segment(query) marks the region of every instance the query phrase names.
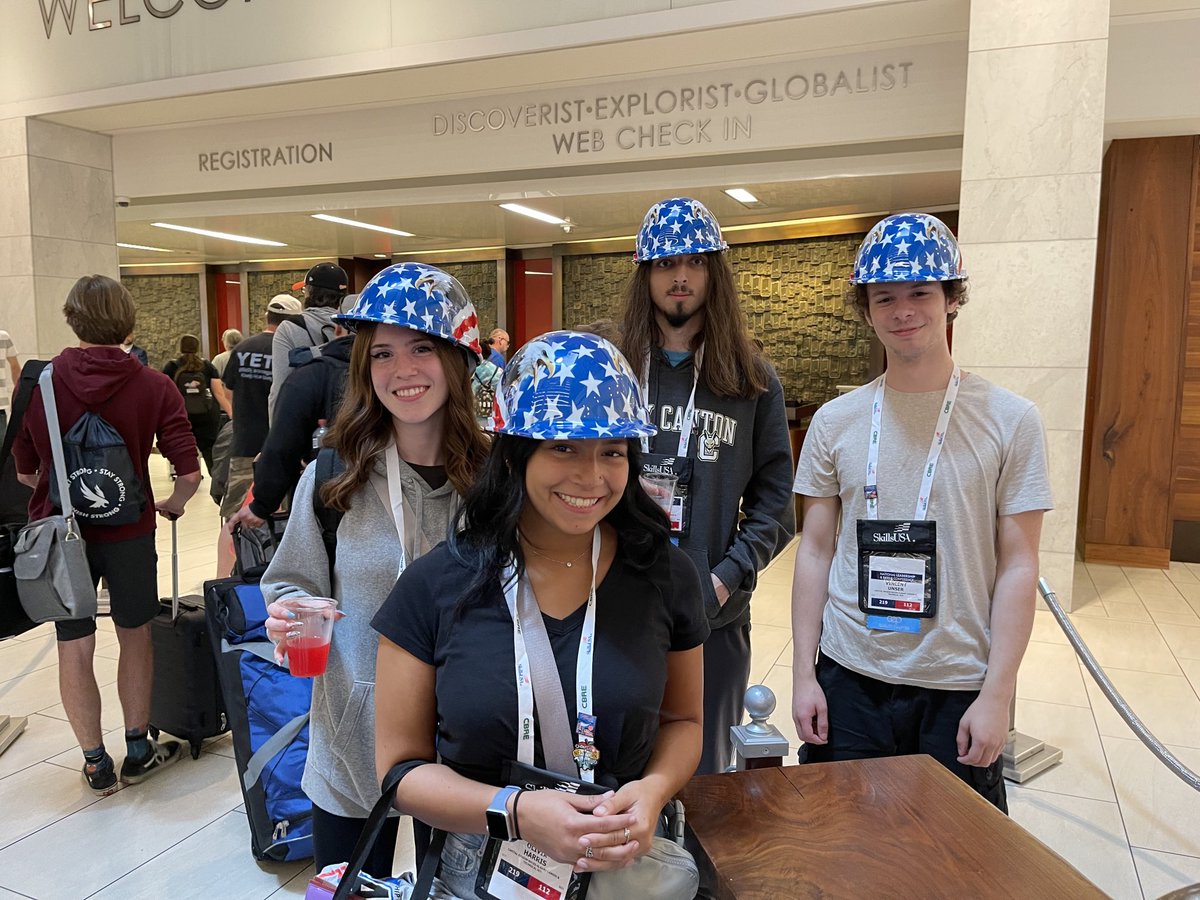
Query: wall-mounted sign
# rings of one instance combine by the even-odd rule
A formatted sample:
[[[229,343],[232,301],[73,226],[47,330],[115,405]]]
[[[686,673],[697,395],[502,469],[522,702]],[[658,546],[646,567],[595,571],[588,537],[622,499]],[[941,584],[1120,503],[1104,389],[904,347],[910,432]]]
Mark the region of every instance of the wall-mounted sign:
[[[668,160],[962,134],[967,51],[963,41],[757,65],[728,71],[682,74],[597,85],[542,89],[524,93],[181,128],[114,135],[114,177],[117,192],[139,198],[313,185],[400,183],[407,179],[483,174],[502,179],[506,173],[642,160]]]
[[[117,24],[121,26],[132,25],[141,21],[141,13],[137,10],[142,9],[153,18],[166,19],[173,17],[185,6],[184,0],[126,0],[43,0],[36,0],[39,6],[47,40],[51,39],[57,24],[70,35],[74,33],[77,7],[86,6],[88,31],[98,31],[110,28]],[[203,10],[215,10],[225,5],[229,0],[192,0],[196,6]],[[251,0],[242,0],[247,4]]]

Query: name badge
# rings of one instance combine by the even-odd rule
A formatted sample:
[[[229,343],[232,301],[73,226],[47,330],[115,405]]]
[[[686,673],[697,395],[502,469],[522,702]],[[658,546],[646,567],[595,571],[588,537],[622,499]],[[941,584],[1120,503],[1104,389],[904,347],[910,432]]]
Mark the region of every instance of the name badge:
[[[644,453],[642,457],[642,475],[674,475],[676,479],[674,494],[669,513],[671,535],[675,538],[687,536],[690,526],[690,516],[691,504],[690,485],[693,469],[693,460],[689,457]]]
[[[572,877],[572,863],[557,863],[541,850],[525,841],[504,842],[499,848],[492,867],[484,885],[487,895],[494,900],[567,900]]]
[[[937,608],[936,521],[859,520],[857,524],[859,568],[859,609],[868,615],[868,627],[890,630],[913,631],[910,627],[897,627],[888,621],[897,618],[933,618]]]

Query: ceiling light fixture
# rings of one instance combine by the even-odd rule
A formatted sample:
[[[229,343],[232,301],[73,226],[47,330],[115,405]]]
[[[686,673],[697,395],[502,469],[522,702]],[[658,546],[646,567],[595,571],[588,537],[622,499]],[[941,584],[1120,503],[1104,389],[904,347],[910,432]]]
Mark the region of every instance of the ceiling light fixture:
[[[503,203],[498,205],[506,210],[542,221],[550,224],[559,225],[568,224],[568,220],[515,203]]]
[[[760,202],[757,197],[747,190],[743,188],[730,188],[723,191],[733,199],[743,204],[755,204]]]
[[[312,214],[312,217],[318,219],[338,224],[361,228],[383,233],[404,237],[410,237],[414,236],[412,233],[400,230],[330,215],[321,213],[323,214]]]
[[[202,229],[168,223],[156,222],[151,224],[156,227],[177,231],[190,233],[213,238],[257,245],[280,247],[284,247],[288,244],[275,241]]]
[[[168,249],[142,245],[118,242],[116,246],[126,249],[160,252],[170,253],[175,251]]]
[[[376,253],[373,258],[382,259],[390,258],[390,254]]]

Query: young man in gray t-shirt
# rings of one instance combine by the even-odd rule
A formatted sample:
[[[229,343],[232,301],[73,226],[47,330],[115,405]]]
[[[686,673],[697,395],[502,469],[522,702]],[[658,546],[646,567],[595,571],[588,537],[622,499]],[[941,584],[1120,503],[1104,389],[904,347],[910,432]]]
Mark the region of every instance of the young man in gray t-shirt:
[[[922,213],[888,216],[873,228],[860,248],[854,271],[855,305],[886,348],[886,375],[823,406],[815,415],[800,458],[793,491],[804,496],[803,538],[797,554],[793,592],[794,677],[793,714],[802,741],[802,763],[920,753],[930,753],[1002,811],[1007,811],[1000,756],[1007,737],[1018,667],[1032,631],[1040,533],[1044,512],[1052,507],[1042,421],[1033,403],[958,367],[950,355],[946,327],[967,299],[958,243],[943,222]]]

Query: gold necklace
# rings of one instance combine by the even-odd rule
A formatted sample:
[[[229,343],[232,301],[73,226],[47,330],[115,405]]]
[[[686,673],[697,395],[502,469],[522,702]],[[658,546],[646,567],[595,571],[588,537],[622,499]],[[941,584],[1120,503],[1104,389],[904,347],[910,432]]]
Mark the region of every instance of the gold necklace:
[[[571,561],[561,561],[542,552],[525,539],[524,543],[527,548],[535,554],[552,562],[570,569],[586,555],[591,550],[590,546]]]

